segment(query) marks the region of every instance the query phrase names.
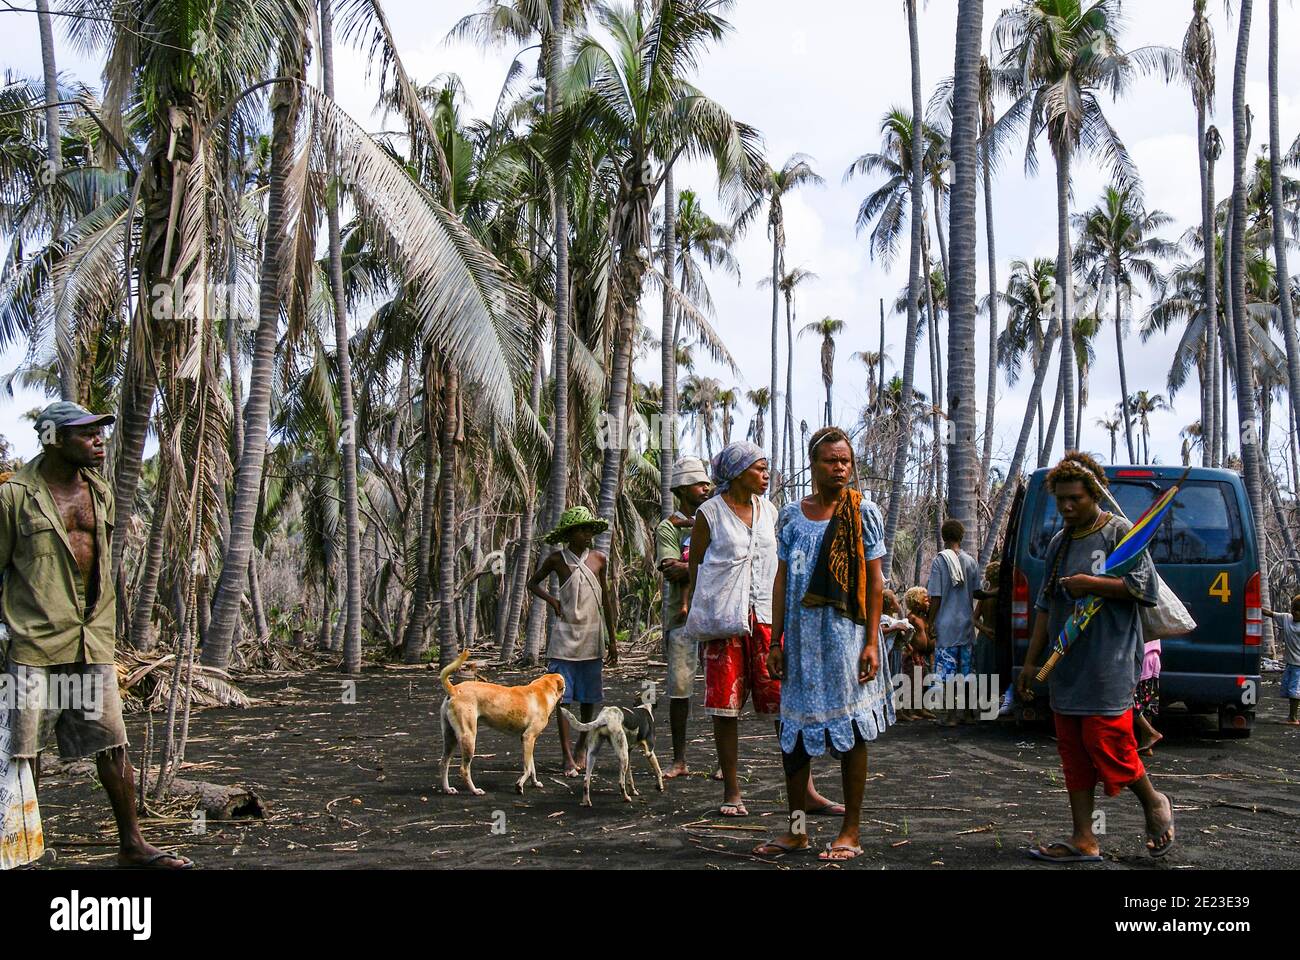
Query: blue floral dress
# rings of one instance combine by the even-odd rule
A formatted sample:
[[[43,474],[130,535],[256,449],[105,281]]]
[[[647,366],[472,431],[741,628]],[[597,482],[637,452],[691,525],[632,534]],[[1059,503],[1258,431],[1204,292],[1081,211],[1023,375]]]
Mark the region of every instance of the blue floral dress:
[[[829,606],[806,607],[802,604],[829,521],[812,521],[805,517],[798,502],[784,505],[777,521],[778,558],[786,563],[784,642],[785,675],[781,687],[781,746],[784,753],[792,753],[802,732],[804,748],[810,756],[820,756],[825,752],[827,733],[835,752],[849,751],[855,743],[853,724],[865,740],[873,740],[895,721],[891,681],[885,644],[879,643],[880,665],[875,678],[866,684],[858,683],[858,661],[865,643],[865,629]],[[861,509],[866,560],[881,558],[885,553],[883,523],[878,506],[864,498]]]

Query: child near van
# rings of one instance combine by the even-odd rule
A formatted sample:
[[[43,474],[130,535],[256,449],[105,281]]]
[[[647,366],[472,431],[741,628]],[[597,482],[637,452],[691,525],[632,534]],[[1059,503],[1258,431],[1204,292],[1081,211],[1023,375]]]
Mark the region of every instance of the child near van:
[[[1289,725],[1300,725],[1300,594],[1296,594],[1291,601],[1291,613],[1287,614],[1264,609],[1262,614],[1273,618],[1277,623],[1283,639],[1285,648],[1285,666],[1282,679],[1282,696],[1289,699],[1289,717],[1283,722]]]
[[[1000,561],[994,560],[985,565],[983,587],[974,593],[977,603],[975,613],[975,626],[978,634],[976,660],[977,673],[997,674],[999,684],[1004,685],[998,716],[1005,716],[1011,713],[1013,708],[1013,689],[1010,683],[1009,670],[1004,670],[1004,665],[1010,664],[1010,637],[998,638],[996,631],[997,600],[1000,584]]]
[[[934,646],[928,625],[929,595],[925,587],[915,586],[904,593],[904,602],[907,612],[906,620],[912,632],[902,651],[903,668],[910,681],[912,709],[898,712],[899,720],[936,719],[936,715],[922,706],[923,687],[922,679],[927,671]]]

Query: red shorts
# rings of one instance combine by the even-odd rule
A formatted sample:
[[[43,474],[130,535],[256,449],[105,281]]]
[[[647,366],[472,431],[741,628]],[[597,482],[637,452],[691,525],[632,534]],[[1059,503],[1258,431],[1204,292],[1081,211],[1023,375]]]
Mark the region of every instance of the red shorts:
[[[1107,796],[1114,796],[1145,774],[1145,769],[1138,755],[1131,710],[1117,716],[1073,716],[1054,714],[1055,726],[1067,791],[1091,791],[1100,780]]]
[[[747,635],[707,641],[703,646],[705,673],[705,713],[713,716],[738,717],[747,698],[752,694],[754,711],[759,714],[778,715],[780,711],[780,683],[768,675],[766,660],[772,640],[772,625],[758,623],[751,617],[751,632]]]

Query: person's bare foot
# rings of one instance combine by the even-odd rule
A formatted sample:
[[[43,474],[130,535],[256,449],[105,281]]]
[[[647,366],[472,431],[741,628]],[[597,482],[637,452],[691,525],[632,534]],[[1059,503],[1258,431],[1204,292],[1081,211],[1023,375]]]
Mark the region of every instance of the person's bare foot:
[[[1138,752],[1144,756],[1153,756],[1153,750],[1154,746],[1164,739],[1164,736],[1157,731],[1153,731],[1154,736],[1146,739],[1145,742],[1138,743]]]
[[[721,782],[725,779],[721,768],[719,765],[714,771],[712,775],[712,780]]]
[[[678,777],[687,775],[689,771],[685,761],[675,761],[668,770],[664,772],[663,777],[665,780],[674,779]]]
[[[1175,832],[1171,801],[1167,794],[1159,794],[1160,801],[1157,808],[1146,811],[1146,827],[1148,838],[1146,845],[1149,855],[1155,858],[1161,858],[1168,853],[1175,840]]]
[[[566,778],[576,778],[581,777],[583,772],[574,762],[571,761],[566,764],[562,775]]]
[[[937,718],[933,712],[927,709],[922,709],[916,714],[920,719],[927,720],[936,720]]]
[[[1279,722],[1285,725],[1300,726],[1300,718],[1290,718],[1290,717],[1286,719]]]
[[[804,809],[810,815],[823,815],[842,816],[846,810],[843,805],[827,798],[811,788],[807,795]]]

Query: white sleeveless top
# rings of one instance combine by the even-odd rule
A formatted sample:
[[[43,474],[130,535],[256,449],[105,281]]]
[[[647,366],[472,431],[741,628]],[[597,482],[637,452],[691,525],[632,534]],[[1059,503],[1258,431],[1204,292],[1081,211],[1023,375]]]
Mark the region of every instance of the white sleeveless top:
[[[581,556],[575,556],[566,546],[561,549],[562,559],[570,568],[570,575],[558,592],[562,615],[556,619],[548,648],[548,658],[562,660],[581,660],[600,659],[603,655],[603,594],[598,577],[585,562],[590,551],[585,549]]]
[[[697,509],[708,524],[710,532],[709,546],[698,567],[687,631],[702,637],[710,632],[708,624],[737,621],[746,625],[741,632],[747,632],[750,612],[758,623],[770,625],[772,617],[772,589],[777,566],[775,526],[778,512],[771,501],[763,497],[753,497],[753,526],[746,526],[720,495],[710,498]],[[689,629],[693,621],[696,629]]]

